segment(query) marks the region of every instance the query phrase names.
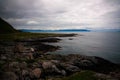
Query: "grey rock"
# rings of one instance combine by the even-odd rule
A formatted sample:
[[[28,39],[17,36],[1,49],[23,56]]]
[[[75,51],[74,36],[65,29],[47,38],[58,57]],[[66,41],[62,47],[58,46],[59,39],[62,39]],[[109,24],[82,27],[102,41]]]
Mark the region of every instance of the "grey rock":
[[[42,72],[40,68],[34,68],[36,69],[32,70],[31,77],[34,78],[32,77],[36,78],[40,78]]]
[[[22,62],[21,64],[20,62],[20,68],[23,69],[27,68],[27,63],[26,62]]]
[[[76,66],[69,64],[64,63],[60,65],[67,71],[70,72],[77,72],[81,70]]]
[[[55,64],[54,64],[50,61],[46,61],[42,63],[42,65],[43,69],[47,72],[54,72],[61,73],[61,71],[57,68]]]
[[[3,79],[1,80],[18,80],[18,79],[17,75],[13,72],[5,72],[3,76]]]
[[[26,76],[30,74],[29,73],[27,70],[22,70],[22,76]]]

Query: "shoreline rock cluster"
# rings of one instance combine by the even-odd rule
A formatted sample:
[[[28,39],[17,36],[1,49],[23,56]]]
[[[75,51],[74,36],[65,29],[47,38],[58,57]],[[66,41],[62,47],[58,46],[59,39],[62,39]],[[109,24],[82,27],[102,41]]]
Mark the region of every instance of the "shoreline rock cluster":
[[[71,75],[75,73],[84,71],[85,70],[90,70],[96,72],[96,76],[101,78],[102,76],[104,80],[110,79],[113,80],[119,80],[120,78],[120,66],[104,59],[98,57],[92,56],[86,56],[75,54],[64,55],[56,54],[46,54],[46,52],[53,51],[54,51],[60,48],[59,46],[56,46],[45,44],[45,42],[57,42],[61,40],[57,38],[45,38],[43,39],[36,39],[20,40],[8,42],[0,42],[0,79],[3,80],[51,80],[54,78],[60,78]],[[106,77],[109,76],[108,78]]]

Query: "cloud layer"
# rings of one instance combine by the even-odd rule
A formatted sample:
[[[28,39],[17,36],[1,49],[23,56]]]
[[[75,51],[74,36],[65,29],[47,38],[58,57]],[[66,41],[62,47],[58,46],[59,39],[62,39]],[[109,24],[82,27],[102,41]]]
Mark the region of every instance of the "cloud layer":
[[[1,17],[6,20],[14,26],[15,28],[20,29],[61,29],[72,28],[76,29],[87,28],[93,29],[112,28],[120,28],[120,0],[51,0],[53,1],[47,0],[1,0],[0,3],[0,17]]]

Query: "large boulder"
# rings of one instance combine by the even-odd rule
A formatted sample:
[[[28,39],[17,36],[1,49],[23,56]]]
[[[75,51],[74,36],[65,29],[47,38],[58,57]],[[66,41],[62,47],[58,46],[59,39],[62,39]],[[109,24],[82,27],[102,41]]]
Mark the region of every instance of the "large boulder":
[[[80,71],[80,69],[76,66],[69,64],[65,63],[61,63],[60,65],[67,73],[68,74],[69,74]]]
[[[42,66],[46,73],[51,73],[56,72],[57,73],[61,73],[61,71],[57,68],[55,64],[54,64],[50,61],[46,61],[42,63]]]

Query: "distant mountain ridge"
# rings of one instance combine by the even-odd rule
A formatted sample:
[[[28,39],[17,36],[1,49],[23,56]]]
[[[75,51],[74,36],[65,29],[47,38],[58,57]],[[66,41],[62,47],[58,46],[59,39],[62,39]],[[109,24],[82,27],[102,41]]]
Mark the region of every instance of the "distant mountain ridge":
[[[21,29],[21,31],[26,32],[89,32],[91,30],[83,29],[66,29],[54,30],[37,30],[25,29]]]
[[[0,31],[1,35],[3,32],[3,34],[8,33],[14,33],[18,31],[12,27],[14,26],[11,26],[8,22],[4,21],[1,17],[0,20]]]
[[[42,32],[120,32],[120,29],[97,29],[99,30],[94,29],[90,30],[92,29],[67,29],[53,30],[41,30],[37,29],[39,30],[35,29],[37,30],[27,29],[22,29],[19,31],[26,32],[36,32],[34,33],[39,32],[37,33]]]

